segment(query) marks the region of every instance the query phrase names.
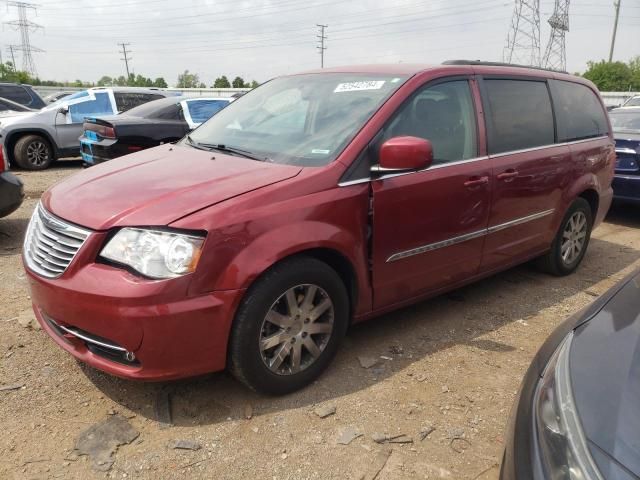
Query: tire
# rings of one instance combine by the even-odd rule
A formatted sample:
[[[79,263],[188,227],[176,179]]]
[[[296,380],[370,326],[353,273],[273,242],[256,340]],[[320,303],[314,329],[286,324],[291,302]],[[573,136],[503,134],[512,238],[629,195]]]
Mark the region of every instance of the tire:
[[[18,140],[14,148],[14,157],[18,166],[27,170],[43,170],[49,167],[53,160],[53,150],[47,139],[39,135],[26,135]]]
[[[571,204],[564,217],[548,253],[539,259],[538,264],[541,269],[553,275],[563,276],[573,273],[581,263],[588,247],[593,223],[593,217],[590,205],[585,199],[579,197]]]
[[[346,332],[349,318],[349,301],[346,289],[341,279],[335,271],[325,263],[310,257],[296,257],[279,263],[262,275],[248,291],[239,308],[233,324],[229,346],[228,363],[230,372],[240,381],[255,391],[273,395],[280,395],[292,392],[309,384],[322,373],[334,357],[340,342]],[[292,313],[291,302],[295,302]]]

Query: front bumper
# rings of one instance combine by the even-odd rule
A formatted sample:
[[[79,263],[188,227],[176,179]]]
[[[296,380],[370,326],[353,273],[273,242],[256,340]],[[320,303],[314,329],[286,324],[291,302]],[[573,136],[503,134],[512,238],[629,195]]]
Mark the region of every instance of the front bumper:
[[[612,184],[614,195],[613,199],[640,203],[640,175],[633,175],[615,174]]]
[[[30,286],[34,312],[41,326],[57,344],[78,359],[108,373],[125,378],[147,380],[167,380],[193,376],[225,369],[227,341],[234,313],[244,291],[239,290],[219,291],[196,296],[187,296],[189,276],[163,281],[154,281],[140,278],[124,270],[97,263],[87,263],[79,267],[82,250],[65,273],[57,279],[45,279],[32,272],[25,266]],[[95,344],[105,343],[106,349]]]
[[[18,177],[7,171],[0,173],[0,218],[9,215],[20,207],[24,198],[24,189],[22,181]]]

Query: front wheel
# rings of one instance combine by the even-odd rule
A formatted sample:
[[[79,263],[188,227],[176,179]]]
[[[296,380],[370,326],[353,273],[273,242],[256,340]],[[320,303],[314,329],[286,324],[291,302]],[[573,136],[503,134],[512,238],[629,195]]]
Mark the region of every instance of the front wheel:
[[[563,276],[574,272],[582,261],[589,243],[593,222],[591,208],[588,202],[582,198],[577,198],[571,205],[565,215],[549,252],[544,256],[540,258],[539,264],[543,270],[557,276]]]
[[[53,154],[51,146],[47,140],[39,135],[26,135],[18,140],[14,148],[14,157],[19,167],[29,170],[43,170],[49,167],[53,160]]]
[[[251,288],[239,308],[232,330],[229,348],[229,368],[236,378],[254,390],[269,394],[285,394],[306,386],[319,376],[332,360],[348,325],[349,301],[344,284],[336,272],[326,264],[313,258],[300,257],[284,261],[265,273]]]

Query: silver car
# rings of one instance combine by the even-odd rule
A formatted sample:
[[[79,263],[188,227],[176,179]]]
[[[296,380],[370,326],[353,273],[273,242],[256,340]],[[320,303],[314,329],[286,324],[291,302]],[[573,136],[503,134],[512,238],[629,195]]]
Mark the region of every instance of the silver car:
[[[176,94],[155,89],[127,87],[98,87],[77,92],[34,112],[0,112],[0,143],[4,145],[10,161],[27,170],[40,170],[48,168],[53,161],[60,158],[80,156],[79,138],[82,134],[82,126],[85,117],[111,115],[125,111],[147,102]]]

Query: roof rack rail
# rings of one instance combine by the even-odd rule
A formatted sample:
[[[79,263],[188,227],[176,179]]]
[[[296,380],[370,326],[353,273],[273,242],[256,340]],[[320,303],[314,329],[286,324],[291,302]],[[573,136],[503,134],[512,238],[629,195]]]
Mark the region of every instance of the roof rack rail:
[[[558,70],[534,66],[515,64],[500,62],[485,61],[477,60],[472,60],[456,59],[454,60],[448,60],[441,63],[444,65],[472,65],[495,66],[511,67],[520,68],[524,68],[531,69],[554,72],[559,73],[569,73],[563,70]]]

